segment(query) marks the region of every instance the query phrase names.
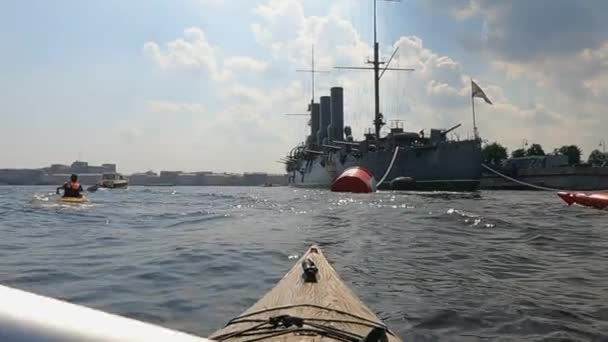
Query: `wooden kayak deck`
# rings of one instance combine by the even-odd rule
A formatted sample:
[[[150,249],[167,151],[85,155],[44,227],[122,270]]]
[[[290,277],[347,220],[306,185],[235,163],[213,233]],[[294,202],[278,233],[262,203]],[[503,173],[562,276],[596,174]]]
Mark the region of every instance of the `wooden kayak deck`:
[[[209,338],[218,341],[312,341],[363,341],[367,336],[369,342],[382,341],[396,342],[401,340],[393,335],[376,316],[343,282],[324,256],[320,248],[313,245],[271,291],[238,317],[229,322],[224,328],[212,334]],[[304,272],[305,265],[307,269],[317,269],[316,276],[312,276],[314,271]]]

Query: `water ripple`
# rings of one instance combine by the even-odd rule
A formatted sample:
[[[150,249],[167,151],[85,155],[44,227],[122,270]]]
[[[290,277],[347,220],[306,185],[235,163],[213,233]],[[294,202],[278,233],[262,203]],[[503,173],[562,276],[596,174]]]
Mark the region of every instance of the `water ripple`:
[[[189,187],[135,187],[127,191],[100,191],[91,195],[91,206],[62,206],[54,203],[48,189],[41,187],[0,187],[0,232],[0,282],[139,319],[206,336],[251,305],[280,279],[309,244],[318,243],[346,282],[402,339],[419,341],[540,340],[599,340],[608,334],[608,271],[608,237],[605,221],[606,212],[562,205],[554,195],[540,192],[489,192],[467,193],[426,192],[404,193],[381,192],[369,195],[336,194],[325,191],[287,188]]]

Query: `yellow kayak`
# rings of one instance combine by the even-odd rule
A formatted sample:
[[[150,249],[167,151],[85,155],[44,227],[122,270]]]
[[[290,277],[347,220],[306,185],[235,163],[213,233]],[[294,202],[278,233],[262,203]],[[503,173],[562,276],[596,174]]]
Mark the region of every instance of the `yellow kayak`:
[[[80,197],[60,197],[56,200],[59,202],[64,203],[71,203],[76,204],[87,203],[89,200],[84,196]]]

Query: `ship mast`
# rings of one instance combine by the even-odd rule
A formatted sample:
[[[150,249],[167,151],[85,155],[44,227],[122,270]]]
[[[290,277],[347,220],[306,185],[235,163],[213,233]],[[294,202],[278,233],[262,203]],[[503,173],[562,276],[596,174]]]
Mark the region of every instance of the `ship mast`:
[[[379,90],[379,67],[381,63],[379,60],[379,44],[377,40],[377,1],[373,0],[373,12],[374,17],[373,21],[374,27],[374,60],[370,63],[373,63],[374,71],[374,85],[375,111],[374,120],[375,134],[377,139],[381,138],[380,137],[380,129],[384,124],[380,110],[379,103],[380,99]]]
[[[315,68],[315,60],[314,49],[314,45],[312,45],[311,52],[311,69],[309,70],[295,70],[298,72],[309,72],[311,75],[311,88],[312,86],[311,95],[311,107],[314,102],[315,96],[315,75],[318,73],[329,73],[329,71],[317,70]]]
[[[415,69],[409,68],[389,68],[390,62],[395,55],[398,48],[392,54],[388,62],[380,61],[379,50],[379,44],[377,38],[377,0],[373,0],[373,23],[374,53],[374,59],[370,62],[368,59],[367,63],[374,65],[371,67],[333,67],[337,69],[344,69],[359,70],[372,69],[374,72],[374,101],[375,105],[374,112],[374,122],[376,140],[380,138],[380,132],[381,128],[385,123],[382,115],[380,112],[380,91],[379,86],[380,80],[385,71],[389,70],[402,71],[412,71]],[[386,64],[386,67],[382,68],[382,73],[380,73],[380,65]],[[399,2],[401,0],[384,0],[382,1]]]
[[[310,72],[312,90],[311,92],[310,105],[308,106],[308,110],[311,114],[284,114],[287,115],[312,115],[312,106],[315,102],[315,74],[329,74],[329,71],[321,70],[315,70],[315,47],[313,43],[311,51],[310,63],[311,69],[309,70],[301,70],[299,69],[295,72]]]
[[[299,114],[301,113],[293,114],[285,114],[288,115],[296,115],[294,116],[303,115],[312,115],[312,105],[314,104],[315,94],[315,75],[318,73],[329,73],[329,71],[317,70],[316,71],[315,67],[315,66],[314,43],[311,48],[311,69],[309,70],[303,70],[299,69],[295,71],[298,72],[303,72],[310,73],[311,75],[311,101],[308,110],[311,114]]]

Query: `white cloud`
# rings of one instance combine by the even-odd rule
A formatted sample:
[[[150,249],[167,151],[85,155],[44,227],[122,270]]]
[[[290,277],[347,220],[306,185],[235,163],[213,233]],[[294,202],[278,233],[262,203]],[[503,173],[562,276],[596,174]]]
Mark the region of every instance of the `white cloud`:
[[[169,43],[164,51],[154,42],[147,43],[144,49],[161,67],[195,67],[207,70],[215,81],[214,94],[221,102],[218,108],[208,108],[209,115],[194,124],[196,130],[210,133],[192,139],[206,160],[225,169],[265,170],[292,147],[304,139],[308,129],[305,121],[283,116],[284,112],[303,112],[308,101],[307,78],[291,70],[309,68],[311,44],[315,45],[317,68],[332,70],[331,76],[317,78],[316,97],[327,94],[330,86],[343,86],[345,90],[345,123],[352,126],[354,134],[359,135],[371,125],[373,109],[372,77],[368,71],[335,71],[332,66],[342,65],[364,66],[366,58],[372,54],[371,46],[362,40],[354,25],[339,13],[344,5],[334,6],[326,16],[307,16],[301,2],[296,0],[269,0],[257,6],[254,11],[258,19],[250,26],[256,41],[274,60],[269,64],[245,55],[223,57],[224,64],[219,63],[219,49],[209,43],[202,30],[193,28],[186,31],[183,37]],[[392,63],[392,67],[415,67],[415,72],[386,72],[381,83],[381,108],[386,119],[406,119],[406,129],[416,131],[432,127],[445,128],[457,123],[465,125],[456,132],[462,138],[472,134],[470,99],[470,77],[458,60],[430,50],[419,36],[402,36],[393,45],[382,50],[383,58],[387,58],[395,47],[399,50]],[[484,75],[476,75],[476,79],[494,103],[492,107],[480,101],[477,106],[478,122],[483,136],[502,142],[512,148],[520,145],[522,137],[546,144],[547,150],[565,143],[581,143],[577,141],[564,142],[564,136],[555,132],[569,132],[573,126],[594,129],[593,121],[568,117],[567,106],[548,105],[544,97],[531,95],[533,99],[528,105],[517,104],[500,84],[504,79],[494,79]],[[548,58],[534,64],[515,63],[497,58],[492,65],[512,79],[532,78],[538,85],[559,84],[564,88],[564,79],[552,77],[549,71],[565,62]],[[603,97],[608,83],[604,73],[593,73],[572,67],[571,77],[592,96]],[[578,64],[583,63],[597,70],[607,65],[608,46],[597,49],[587,49],[576,55]],[[467,1],[467,10],[452,13],[463,19],[480,13],[479,1]],[[248,72],[281,75],[269,84],[263,79],[252,80],[243,76]],[[234,153],[217,154],[220,149],[234,146]],[[174,108],[162,102],[156,106],[168,111]],[[272,170],[281,171],[279,164]]]
[[[338,64],[351,63],[355,62],[359,64],[364,60],[364,56],[369,52],[369,46],[361,41],[358,33],[351,22],[335,14],[330,14],[326,16],[305,16],[302,4],[296,0],[272,0],[260,5],[253,11],[258,15],[259,21],[251,25],[256,41],[262,46],[269,49],[277,60],[281,60],[295,67],[309,67],[311,45],[315,45],[317,64],[320,68],[330,68]]]
[[[603,116],[608,105],[608,41],[595,49],[586,48],[575,54],[556,56],[532,60],[528,62],[513,62],[499,61],[494,63],[495,68],[505,72],[511,78],[522,83],[532,83],[538,91],[542,91],[546,94],[541,100],[546,107],[560,110],[577,121],[570,127],[578,127],[597,137],[591,141],[587,138],[577,136],[577,140],[582,140],[586,146],[594,146],[597,139],[601,138],[608,129],[608,123]],[[564,133],[568,132],[570,128],[562,127],[560,131]]]
[[[125,142],[129,143],[133,143],[141,139],[144,135],[143,130],[125,121],[116,123],[112,129],[115,134]]]
[[[220,63],[220,56],[219,48],[211,45],[202,29],[195,27],[187,28],[183,33],[183,38],[179,38],[175,40],[168,42],[164,50],[160,47],[158,43],[151,41],[145,43],[143,47],[144,53],[148,56],[158,65],[163,68],[182,68],[207,71],[213,81],[225,81],[233,77],[233,73],[250,72],[263,72],[267,67],[267,63],[255,59],[247,56],[235,56],[227,57],[223,63]]]
[[[584,1],[550,0],[520,1],[510,2],[483,0],[427,0],[426,4],[447,12],[459,19],[481,20],[483,24],[482,37],[476,46],[483,60],[493,67],[487,71],[498,82],[510,85],[509,93],[516,94],[519,103],[530,103],[518,109],[497,105],[501,118],[492,118],[492,125],[487,128],[494,136],[494,140],[514,142],[523,138],[552,146],[546,146],[546,150],[565,144],[578,144],[586,154],[596,148],[599,140],[603,138],[608,130],[608,122],[604,118],[608,101],[608,40],[606,36],[608,29],[606,17],[608,3],[602,1],[588,2]],[[512,119],[502,121],[503,116]],[[457,13],[468,13],[461,16]]]
[[[399,50],[392,63],[393,67],[412,67],[416,69],[413,73],[397,72],[386,72],[381,82],[381,109],[386,119],[406,119],[406,129],[418,131],[432,127],[445,128],[456,123],[464,123],[464,128],[458,131],[461,137],[472,134],[469,77],[459,62],[448,56],[441,55],[425,47],[422,38],[414,36],[402,36],[393,45],[382,50],[385,60],[395,47]],[[257,41],[272,52],[274,59],[279,63],[287,63],[294,69],[308,66],[310,45],[314,43],[319,67],[329,69],[335,65],[345,65],[364,66],[365,58],[371,55],[371,47],[363,41],[351,22],[343,19],[336,10],[324,17],[306,16],[300,2],[271,0],[258,7],[256,11],[261,20],[252,26]],[[321,81],[317,94],[322,95],[328,92],[329,86],[336,85],[345,87],[345,120],[358,135],[371,126],[373,107],[373,92],[371,75],[367,72],[346,72],[333,70],[330,83]],[[518,119],[526,125],[536,124],[545,119],[553,125],[559,122],[560,115],[542,107],[531,109],[521,109],[510,101],[500,86],[493,84],[481,83],[496,105],[492,107],[481,105],[478,111],[503,118],[508,122]],[[504,130],[486,130],[488,134],[506,135]],[[480,118],[481,123],[488,118]]]
[[[192,27],[184,30],[184,36],[168,43],[164,52],[157,43],[151,41],[144,44],[143,50],[149,56],[160,66],[164,68],[179,67],[197,69],[203,69],[207,71],[213,79],[219,80],[224,78],[217,63],[216,48],[212,47],[208,41],[204,32],[200,28]]]
[[[452,16],[458,19],[464,20],[478,14],[481,4],[480,5],[481,0],[428,0],[424,3],[434,9],[445,11]]]
[[[294,0],[272,0],[267,3],[258,5],[253,12],[265,20],[265,24],[255,23],[251,27],[258,42],[268,45],[273,45],[273,49],[280,49],[283,42],[296,38],[299,32],[304,25],[304,15],[302,7],[298,1]],[[290,26],[293,29],[285,29]]]
[[[149,100],[146,104],[147,111],[155,113],[205,113],[205,108],[202,104],[198,103],[177,102],[169,101]]]
[[[235,57],[230,57],[225,60],[224,66],[234,72],[245,71],[260,72],[265,71],[268,67],[268,63],[260,61],[250,57],[244,56],[233,56]]]
[[[205,108],[202,104],[165,101],[148,101],[145,108],[151,112],[169,113],[190,112],[204,112],[205,116],[197,116],[191,126],[193,134],[182,134],[180,141],[195,150],[199,159],[205,160],[208,165],[215,165],[215,170],[242,171],[282,171],[280,164],[274,162],[282,156],[300,139],[304,138],[306,121],[298,122],[297,126],[283,113],[299,111],[305,106],[305,91],[299,81],[289,81],[285,84],[280,83],[267,85],[263,85],[259,82],[252,84],[247,74],[268,72],[269,64],[248,56],[230,56],[225,58],[222,65],[218,66],[218,48],[208,43],[202,30],[189,28],[189,32],[196,32],[195,36],[186,34],[184,38],[177,39],[167,44],[167,49],[162,52],[156,43],[147,43],[144,49],[147,55],[152,57],[158,66],[168,71],[174,68],[202,68],[221,77],[211,77],[211,88],[214,92],[207,94],[220,104]],[[217,67],[214,72],[210,66]]]
[[[197,149],[200,158],[210,165],[214,165],[219,170],[242,171],[258,171],[283,172],[282,164],[275,163],[293,147],[293,143],[304,137],[307,131],[306,122],[298,117],[290,117],[283,115],[287,112],[301,111],[304,90],[299,82],[293,81],[284,86],[279,85],[265,90],[247,86],[229,87],[233,90],[224,97],[224,107],[213,112],[208,116],[195,121],[193,125],[195,131],[208,133],[199,135],[193,139],[192,145]]]

